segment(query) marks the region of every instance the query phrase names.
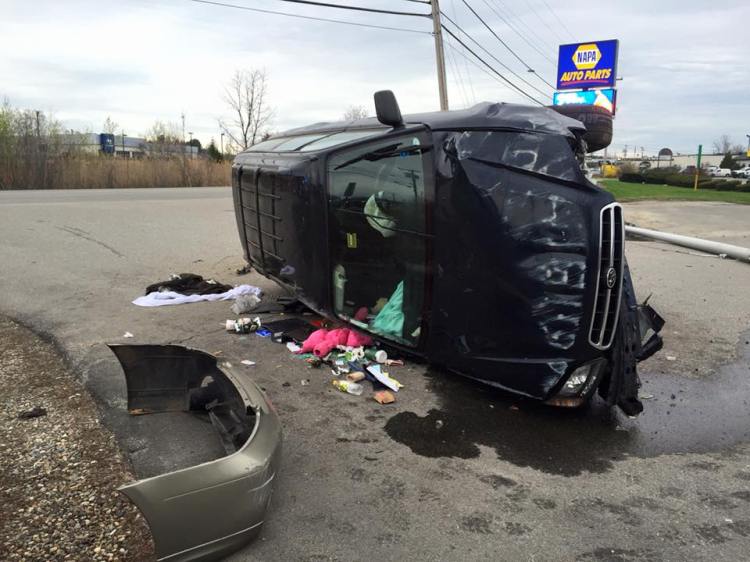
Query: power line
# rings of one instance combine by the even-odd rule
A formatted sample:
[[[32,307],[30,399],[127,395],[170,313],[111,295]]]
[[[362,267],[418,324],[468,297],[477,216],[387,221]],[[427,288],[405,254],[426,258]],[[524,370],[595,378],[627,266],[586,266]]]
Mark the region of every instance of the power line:
[[[540,15],[534,7],[529,0],[525,0],[526,3],[539,20],[543,23],[545,27],[550,30],[550,32],[554,34],[560,41],[565,41]]]
[[[544,104],[519,87],[499,72],[469,47],[460,39],[446,26],[442,24],[442,28],[455,40],[478,60],[504,81],[520,93],[529,99],[542,106],[544,106]],[[441,15],[445,15],[441,13]]]
[[[466,58],[463,58],[463,68],[465,72],[471,93],[472,97],[473,103],[476,103],[476,94],[474,90],[472,77],[469,68]],[[453,14],[453,16],[457,21],[456,0],[451,0],[451,7]],[[458,63],[455,65],[458,66]]]
[[[473,59],[469,58],[464,52],[455,47],[449,42],[445,42],[454,53],[459,55],[466,61],[474,66],[480,70],[493,80],[499,83],[503,84],[503,86],[507,87],[507,84],[502,81],[495,75],[479,64]]]
[[[548,62],[554,66],[554,60],[548,56],[533,43],[512,23],[508,20],[492,5],[486,0],[482,0],[487,7],[498,17],[513,31],[526,43]]]
[[[210,0],[188,0],[186,1],[202,4],[255,12],[276,15],[291,17],[301,19],[340,24],[377,29],[433,35],[428,31],[370,24],[327,18],[309,16],[256,8]]]
[[[511,17],[518,21],[519,25],[522,25],[533,38],[540,44],[554,52],[555,50],[552,46],[533,29],[520,17],[511,11],[509,7],[499,0],[492,0],[493,4],[497,5],[499,9],[508,13]]]
[[[458,65],[452,52],[454,49],[450,43],[449,39],[447,36],[444,43],[450,47],[447,56],[448,61],[454,72],[454,79],[453,81],[457,88],[460,92],[466,107],[469,107],[469,101],[462,77],[459,71]]]
[[[466,0],[462,0],[464,4],[472,13],[490,32],[494,36],[520,63],[526,67],[527,71],[535,74],[541,81],[554,90],[554,86],[548,82],[540,75],[536,74],[535,70],[530,67],[514,50],[510,48],[507,44],[487,23],[474,9]]]
[[[331,8],[366,12],[383,14],[394,15],[418,17],[425,17],[429,18],[431,14],[426,14],[410,12],[406,12],[387,10],[345,5],[323,2],[312,0],[277,0],[283,2]]]
[[[453,20],[441,11],[441,15],[447,20],[465,36],[503,68],[509,72],[519,80],[543,96],[548,96],[549,94],[541,90],[526,80],[501,61],[483,46],[479,43]]]
[[[573,39],[575,39],[575,36],[563,21],[547,2],[546,0],[542,0],[543,3],[547,8],[553,15],[568,34]],[[420,0],[413,0],[418,1]]]

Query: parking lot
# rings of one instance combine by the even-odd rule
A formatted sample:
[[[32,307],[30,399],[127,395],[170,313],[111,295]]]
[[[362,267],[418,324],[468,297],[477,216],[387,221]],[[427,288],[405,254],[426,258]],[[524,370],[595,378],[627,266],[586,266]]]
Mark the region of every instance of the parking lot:
[[[194,457],[203,429],[181,424],[181,418],[129,417],[125,410],[125,386],[119,366],[107,348],[106,342],[181,343],[236,361],[248,359],[257,363],[246,372],[265,389],[280,413],[285,439],[281,472],[262,536],[232,560],[458,560],[685,560],[744,559],[750,546],[750,425],[747,420],[750,391],[750,265],[651,242],[628,242],[627,256],[641,300],[651,294],[651,303],[667,320],[664,351],[641,367],[645,413],[634,420],[595,404],[582,411],[547,408],[414,363],[393,370],[404,386],[395,404],[383,406],[368,398],[337,393],[326,370],[314,370],[268,339],[226,333],[222,322],[233,316],[226,301],[143,309],[130,304],[147,286],[176,272],[193,272],[228,283],[251,283],[263,287],[269,299],[280,293],[273,284],[254,273],[237,278],[235,269],[243,265],[229,188],[0,192],[0,259],[3,287],[0,311],[57,342],[60,354],[100,404],[102,422],[112,430],[138,475],[155,474]],[[644,226],[750,246],[746,207],[717,203],[640,202],[626,205],[626,220]]]

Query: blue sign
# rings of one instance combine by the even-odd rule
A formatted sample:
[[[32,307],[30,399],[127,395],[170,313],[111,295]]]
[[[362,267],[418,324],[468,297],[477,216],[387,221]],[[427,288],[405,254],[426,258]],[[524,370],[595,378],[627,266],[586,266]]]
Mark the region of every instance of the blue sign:
[[[617,91],[614,89],[602,89],[598,90],[572,91],[555,92],[553,95],[553,105],[558,106],[572,104],[579,104],[597,106],[607,109],[610,113],[614,115],[616,108],[616,95]]]
[[[608,40],[564,45],[559,46],[557,85],[557,90],[570,89],[609,88],[615,87],[619,40]]]

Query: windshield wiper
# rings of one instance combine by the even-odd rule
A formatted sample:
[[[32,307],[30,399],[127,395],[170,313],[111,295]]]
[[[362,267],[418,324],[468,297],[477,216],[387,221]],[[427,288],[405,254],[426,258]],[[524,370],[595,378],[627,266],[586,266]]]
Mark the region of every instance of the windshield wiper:
[[[353,158],[335,167],[334,170],[338,170],[342,168],[363,160],[372,161],[377,161],[382,159],[400,156],[404,156],[412,154],[426,152],[432,149],[432,145],[410,145],[402,148],[400,143],[380,148]]]

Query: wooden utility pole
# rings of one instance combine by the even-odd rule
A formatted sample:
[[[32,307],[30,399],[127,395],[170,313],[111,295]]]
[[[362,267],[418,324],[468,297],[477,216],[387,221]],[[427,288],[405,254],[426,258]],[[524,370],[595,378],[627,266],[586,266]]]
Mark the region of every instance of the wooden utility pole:
[[[440,111],[446,111],[449,109],[446,76],[444,49],[440,13],[439,0],[432,0],[431,5],[432,10],[433,32],[435,43],[437,70],[439,92],[440,104]]]

